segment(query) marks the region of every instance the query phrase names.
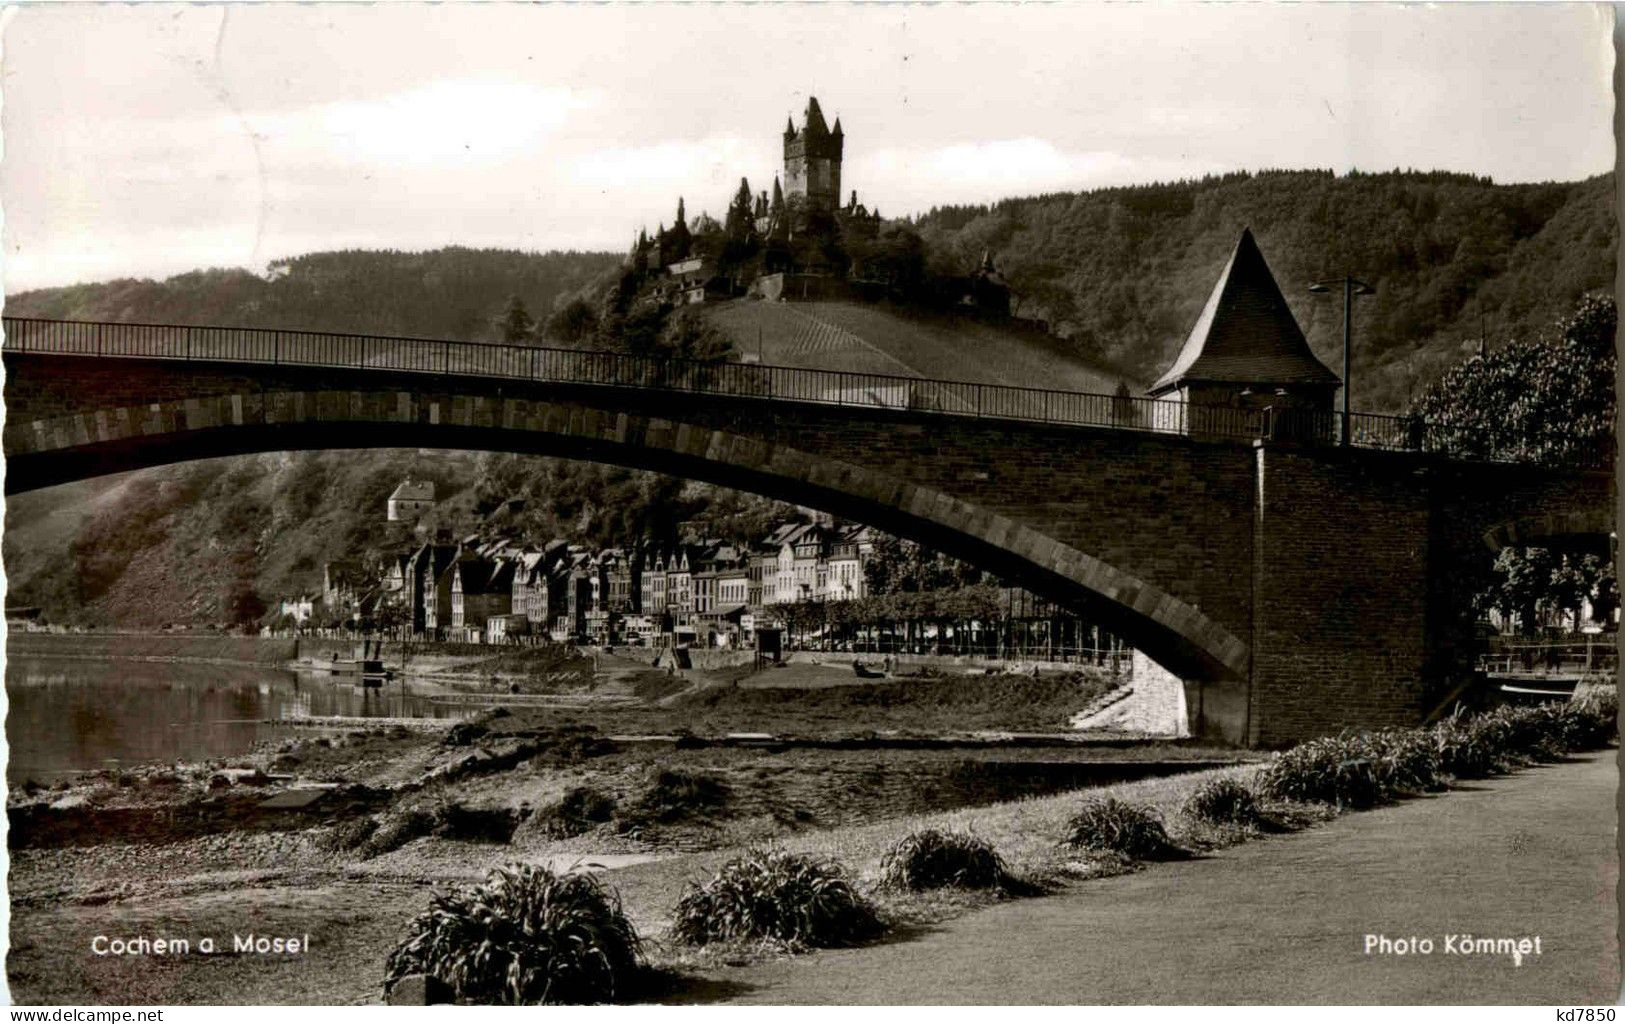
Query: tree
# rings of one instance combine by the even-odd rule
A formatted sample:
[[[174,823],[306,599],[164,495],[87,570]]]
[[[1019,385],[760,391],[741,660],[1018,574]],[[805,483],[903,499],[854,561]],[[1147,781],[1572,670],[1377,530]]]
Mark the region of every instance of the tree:
[[[739,188],[729,205],[725,218],[724,230],[730,244],[746,244],[754,233],[754,201],[747,179],[742,177]]]
[[[526,309],[524,304],[518,296],[511,296],[501,317],[494,322],[503,342],[510,344],[527,344],[533,341],[535,336],[536,324]]]
[[[232,583],[228,589],[223,602],[226,621],[231,627],[239,629],[252,628],[265,614],[267,609],[265,604],[255,591],[251,583],[245,580],[237,580]]]
[[[567,345],[574,346],[591,337],[597,329],[598,317],[593,308],[585,299],[577,297],[556,308],[548,319],[544,330],[547,337]]]
[[[1555,337],[1514,341],[1503,348],[1457,366],[1426,391],[1412,410],[1429,448],[1467,457],[1568,464],[1612,459],[1615,440],[1616,401],[1614,387],[1617,310],[1612,297],[1586,296],[1571,315],[1557,322]]]
[[[683,308],[671,317],[665,326],[661,340],[662,353],[673,358],[712,363],[728,362],[733,355],[731,338],[716,329],[697,309]]]

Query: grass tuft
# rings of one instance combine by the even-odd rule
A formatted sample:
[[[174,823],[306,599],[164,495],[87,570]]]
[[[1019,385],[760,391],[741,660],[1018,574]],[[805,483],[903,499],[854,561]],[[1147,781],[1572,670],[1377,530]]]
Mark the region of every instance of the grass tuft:
[[[1170,839],[1158,815],[1151,809],[1109,797],[1091,799],[1068,821],[1065,845],[1075,848],[1118,854],[1131,859],[1165,859],[1180,852]]]
[[[514,864],[492,871],[484,882],[459,892],[435,897],[429,909],[412,921],[406,937],[387,959],[385,989],[404,976],[424,973],[448,985],[458,1002],[513,1005],[602,1003],[633,996],[641,965],[640,941],[622,909],[618,895],[590,875],[574,873],[557,874],[542,866]]]
[[[917,892],[948,887],[975,889],[1005,888],[1010,876],[1002,859],[989,842],[967,832],[947,832],[929,828],[909,833],[886,852],[881,861],[881,884],[887,888]]]
[[[1189,817],[1208,824],[1237,826],[1246,828],[1255,827],[1261,822],[1261,815],[1255,795],[1250,788],[1238,780],[1230,778],[1220,778],[1208,781],[1191,794],[1184,806],[1184,811]]]
[[[696,947],[719,942],[774,940],[813,947],[837,947],[857,944],[879,935],[886,929],[872,903],[859,892],[838,863],[806,855],[758,848],[726,862],[711,879],[702,884],[689,883],[675,909],[673,935],[679,941]]]

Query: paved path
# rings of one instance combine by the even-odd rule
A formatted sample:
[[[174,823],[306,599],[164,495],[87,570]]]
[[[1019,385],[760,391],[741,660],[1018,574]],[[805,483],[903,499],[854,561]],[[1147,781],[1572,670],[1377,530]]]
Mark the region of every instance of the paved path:
[[[834,951],[717,975],[736,1001],[773,1004],[1376,1003],[1613,1003],[1618,997],[1615,822],[1616,752],[1608,752],[1341,819],[1315,830],[1253,842],[1198,861],[1157,865],[1137,874],[1079,884],[1061,896],[998,905],[945,924],[916,939],[856,950]],[[1517,966],[1506,956],[1460,957],[1443,953],[1444,936],[1464,931],[1480,936],[1542,936],[1542,954]],[[1433,938],[1432,956],[1367,956],[1361,951],[1366,933]]]

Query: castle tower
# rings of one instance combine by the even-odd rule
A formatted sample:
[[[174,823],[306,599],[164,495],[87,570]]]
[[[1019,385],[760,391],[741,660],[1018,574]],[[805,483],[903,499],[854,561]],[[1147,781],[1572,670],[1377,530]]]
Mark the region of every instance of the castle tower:
[[[784,181],[787,201],[793,208],[798,206],[808,214],[829,215],[839,207],[840,177],[844,138],[839,118],[832,130],[828,127],[816,98],[810,97],[805,113],[803,126],[799,131],[789,122],[784,137]]]

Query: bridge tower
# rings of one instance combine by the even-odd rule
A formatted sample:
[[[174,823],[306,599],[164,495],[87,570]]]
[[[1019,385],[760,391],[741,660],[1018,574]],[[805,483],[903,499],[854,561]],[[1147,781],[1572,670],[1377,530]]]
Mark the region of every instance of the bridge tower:
[[[1173,365],[1149,388],[1149,396],[1182,400],[1192,408],[1257,410],[1271,407],[1281,422],[1289,422],[1318,437],[1331,431],[1333,399],[1341,380],[1313,354],[1249,228],[1244,230]],[[1192,433],[1203,433],[1203,424],[1191,423]]]

